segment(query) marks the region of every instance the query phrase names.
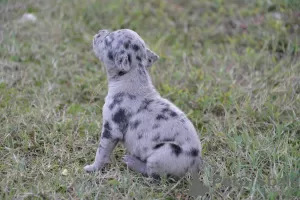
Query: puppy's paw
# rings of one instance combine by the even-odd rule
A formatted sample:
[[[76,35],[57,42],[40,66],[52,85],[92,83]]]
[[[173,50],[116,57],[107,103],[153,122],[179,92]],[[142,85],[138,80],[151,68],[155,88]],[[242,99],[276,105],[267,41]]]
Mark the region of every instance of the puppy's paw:
[[[87,173],[91,173],[97,171],[98,169],[95,165],[91,164],[93,165],[86,165],[84,168],[84,169]]]
[[[126,155],[123,157],[123,161],[127,166],[129,164],[130,166],[132,162],[133,164],[136,160],[136,158],[130,155]]]

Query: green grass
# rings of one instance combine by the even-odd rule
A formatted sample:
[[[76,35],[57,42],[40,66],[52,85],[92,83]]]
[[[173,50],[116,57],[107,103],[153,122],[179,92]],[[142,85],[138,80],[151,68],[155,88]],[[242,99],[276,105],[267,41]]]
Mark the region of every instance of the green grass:
[[[174,183],[166,180],[155,182],[127,169],[120,159],[125,152],[121,145],[114,151],[113,162],[102,173],[86,174],[82,168],[93,161],[101,127],[101,114],[107,87],[105,71],[92,52],[91,43],[93,35],[101,28],[113,29],[128,28],[136,30],[161,58],[150,71],[155,86],[163,96],[168,98],[186,112],[197,128],[203,145],[203,158],[207,163],[199,176],[203,184],[212,186],[210,196],[215,199],[295,199],[300,197],[299,169],[300,165],[300,11],[300,4],[295,0],[274,1],[204,0],[172,0],[130,1],[104,0],[100,1],[59,0],[5,0],[0,2],[0,174],[0,199],[187,199],[191,181],[188,176]],[[212,184],[213,177],[216,172],[230,179],[239,181],[228,188],[218,184]],[[35,14],[38,19],[35,23],[20,23],[19,19],[27,12]]]

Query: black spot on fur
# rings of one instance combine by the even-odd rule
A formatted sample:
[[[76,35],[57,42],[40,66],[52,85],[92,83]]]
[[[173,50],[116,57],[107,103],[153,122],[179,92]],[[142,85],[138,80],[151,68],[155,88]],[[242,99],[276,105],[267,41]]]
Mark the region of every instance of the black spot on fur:
[[[131,64],[131,54],[128,54],[128,60],[130,66]]]
[[[136,98],[136,96],[128,93],[128,96],[130,100],[135,100]]]
[[[168,112],[169,110],[169,108],[163,108],[162,111],[164,113]]]
[[[112,130],[108,121],[106,121],[104,125],[104,130],[102,134],[102,138],[110,139],[112,137],[111,133],[111,129]]]
[[[162,113],[167,113],[172,117],[176,117],[178,114],[167,107],[162,109]]]
[[[132,48],[134,51],[138,51],[140,47],[136,44],[134,44],[133,43]]]
[[[122,108],[118,110],[113,116],[113,118],[112,118],[115,123],[119,124],[123,122],[126,118],[126,113],[125,109],[122,109]]]
[[[107,45],[107,46],[111,45],[111,40],[110,42],[108,38],[106,38],[105,41],[105,45]]]
[[[179,145],[174,144],[170,144],[170,146],[172,150],[172,151],[176,156],[180,156],[178,155],[182,153],[182,151],[181,147],[177,146]]]
[[[195,148],[193,148],[189,151],[191,152],[188,152],[188,154],[194,157],[197,157],[199,154],[199,150]]]
[[[113,54],[110,50],[108,53],[108,58],[112,61],[114,58]]]
[[[130,115],[126,114],[126,110],[122,108],[120,108],[112,117],[112,119],[117,125],[118,123],[119,129],[121,132],[121,133],[125,134],[127,132],[129,120]]]
[[[168,117],[164,116],[166,115],[158,114],[156,118],[156,120],[168,120]]]
[[[127,73],[123,71],[119,71],[121,72],[118,72],[118,76],[122,76],[126,74]]]
[[[152,128],[152,129],[156,129],[160,127],[160,125],[158,124],[154,124]]]
[[[155,135],[152,139],[152,141],[156,141],[157,142],[160,138],[160,134],[158,133],[157,132],[156,137]]]
[[[171,112],[169,113],[171,117],[175,117],[179,115],[175,112],[173,111],[169,111]]]
[[[113,102],[109,105],[109,109],[112,110],[116,105],[120,105],[122,102],[124,98],[124,93],[122,92],[118,93],[113,97]]]
[[[145,70],[141,68],[138,68],[138,72],[141,76],[145,76],[146,74]],[[142,65],[141,64],[141,66],[142,66]]]
[[[196,162],[195,159],[193,159],[190,165],[192,166],[195,165]]]
[[[138,140],[139,140],[143,138],[143,132],[139,132],[141,133],[138,133]]]
[[[142,102],[142,103],[139,108],[137,112],[138,113],[144,110],[148,110],[149,111],[148,109],[149,105],[155,100],[149,99],[144,99]]]
[[[171,142],[175,141],[175,138],[165,138],[161,141],[166,142]]]
[[[134,122],[130,122],[130,126],[131,130],[133,130],[138,129],[136,128],[140,125],[141,121],[139,120],[135,120]]]
[[[166,103],[159,100],[158,100],[155,102],[162,106],[165,106],[167,108],[170,106]]]
[[[119,65],[121,65],[123,61],[123,58],[122,58],[118,61],[119,63]]]
[[[128,49],[129,46],[131,42],[130,41],[129,39],[128,41],[124,43],[124,48],[127,49]]]
[[[153,147],[153,149],[157,149],[163,146],[165,143],[160,143],[158,144]]]
[[[148,62],[151,63],[153,61],[150,59],[148,59]]]
[[[141,61],[141,57],[140,56],[136,56],[136,58],[140,63]]]
[[[122,50],[121,49],[120,54],[124,54],[125,52],[126,51]]]
[[[102,138],[110,139],[111,138],[111,134],[110,131],[109,131],[105,129],[104,130],[102,134]]]
[[[112,130],[108,121],[106,121],[104,125],[104,128],[108,130]]]

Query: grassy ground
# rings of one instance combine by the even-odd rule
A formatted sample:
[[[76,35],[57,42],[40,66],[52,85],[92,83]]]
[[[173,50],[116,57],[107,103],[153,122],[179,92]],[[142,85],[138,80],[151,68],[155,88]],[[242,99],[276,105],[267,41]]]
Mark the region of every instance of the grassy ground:
[[[188,176],[175,183],[164,180],[158,183],[130,171],[120,161],[125,149],[120,146],[114,151],[113,162],[103,173],[86,174],[82,168],[93,161],[101,126],[101,110],[107,90],[105,71],[92,52],[91,43],[92,37],[99,29],[106,28],[110,29],[129,28],[137,31],[161,58],[150,72],[157,89],[187,113],[198,129],[203,145],[203,158],[206,163],[200,176],[201,182],[210,187],[210,196],[214,199],[299,199],[300,137],[300,4],[297,0],[268,1],[216,0],[163,0],[140,1],[94,0],[81,1],[77,0],[0,0],[0,143],[0,198],[5,199],[187,199],[191,181]],[[213,178],[216,172],[234,181],[229,188],[216,183]],[[34,23],[18,21],[27,12],[35,14],[38,20]]]

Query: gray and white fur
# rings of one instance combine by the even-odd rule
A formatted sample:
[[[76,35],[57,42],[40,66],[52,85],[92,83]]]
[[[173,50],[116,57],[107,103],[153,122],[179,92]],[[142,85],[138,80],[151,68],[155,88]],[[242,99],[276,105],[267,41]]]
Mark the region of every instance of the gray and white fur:
[[[147,70],[154,62],[158,60],[159,56],[149,49],[141,37],[134,31],[127,29],[121,29],[116,31],[101,30],[94,36],[93,43],[93,49],[95,54],[104,65],[106,69],[108,80],[108,91],[103,108],[103,123],[100,143],[96,152],[96,156],[93,164],[85,166],[85,172],[91,172],[99,170],[106,164],[110,162],[110,156],[118,142],[122,142],[126,148],[127,152],[123,159],[129,168],[146,176],[155,177],[159,177],[163,175],[168,175],[180,177],[189,172],[193,173],[198,172],[201,161],[201,145],[199,137],[196,130],[191,122],[183,112],[168,100],[160,96],[154,87]]]

